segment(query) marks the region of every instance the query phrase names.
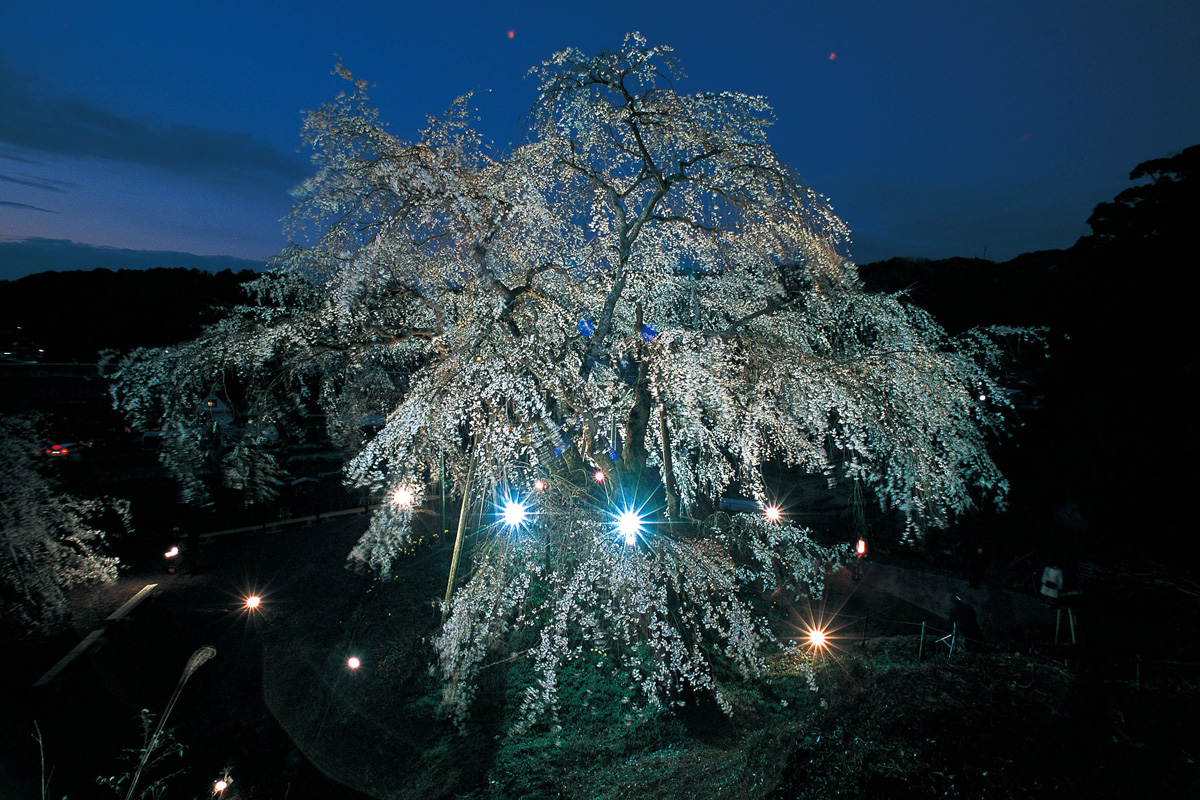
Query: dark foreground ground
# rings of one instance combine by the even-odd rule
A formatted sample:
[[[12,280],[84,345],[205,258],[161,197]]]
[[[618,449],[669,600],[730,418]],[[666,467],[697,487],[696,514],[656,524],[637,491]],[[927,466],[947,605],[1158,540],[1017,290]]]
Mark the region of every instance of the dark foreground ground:
[[[327,778],[308,762],[263,704],[263,651],[269,648],[279,619],[303,612],[303,603],[322,604],[322,597],[309,597],[303,586],[312,569],[325,569],[324,589],[331,592],[347,590],[335,582],[345,574],[340,562],[360,532],[362,517],[316,527],[291,529],[284,535],[218,542],[203,549],[202,571],[167,575],[152,557],[123,575],[117,583],[75,593],[75,632],[49,641],[8,648],[0,707],[0,799],[39,798],[39,749],[33,737],[35,721],[43,737],[45,770],[50,779],[49,798],[118,797],[111,790],[96,785],[96,778],[131,772],[121,751],[141,747],[140,709],[159,714],[168,701],[189,656],[201,645],[215,646],[218,656],[199,668],[186,685],[168,723],[185,749],[184,757],[171,759],[164,767],[186,770],[170,780],[164,798],[208,797],[214,780],[230,769],[237,798],[311,798],[356,800],[366,796]],[[87,633],[147,583],[158,583],[158,590],[124,622],[110,629],[100,649],[80,659],[51,686],[31,690],[30,685]],[[244,597],[254,591],[265,597],[262,613],[250,614],[243,608]]]
[[[1074,653],[1068,670],[1051,650],[1041,654],[976,643],[955,652],[915,633],[923,620],[931,629],[947,623],[841,574],[824,604],[773,607],[780,631],[800,633],[808,620],[824,617],[838,630],[832,648],[817,658],[820,691],[812,692],[792,661],[777,658],[764,682],[726,684],[737,711],[731,719],[700,698],[671,714],[629,713],[619,677],[584,669],[566,682],[559,732],[547,726],[520,737],[508,736],[514,699],[529,676],[521,658],[489,667],[475,715],[461,731],[438,714],[440,684],[427,670],[437,613],[430,601],[443,587],[447,546],[435,537],[416,549],[391,581],[358,576],[341,567],[366,518],[353,517],[267,536],[215,543],[204,548],[200,572],[169,575],[141,566],[114,585],[78,593],[76,634],[7,651],[0,744],[0,798],[41,798],[39,754],[33,724],[41,730],[51,798],[115,797],[94,779],[123,773],[120,751],[140,745],[137,713],[163,708],[190,653],[207,643],[219,652],[189,680],[169,721],[185,750],[163,799],[209,797],[213,780],[228,769],[235,782],[226,796],[242,798],[661,798],[1191,797],[1200,794],[1199,692],[1186,676],[1146,673],[1138,684],[1106,674],[1089,676]],[[84,634],[147,582],[159,582],[160,592],[53,685],[36,691],[28,686]],[[263,595],[263,608],[251,616],[240,605],[251,591]],[[867,613],[882,621],[864,639],[858,620]],[[362,658],[362,670],[346,670],[349,655]]]

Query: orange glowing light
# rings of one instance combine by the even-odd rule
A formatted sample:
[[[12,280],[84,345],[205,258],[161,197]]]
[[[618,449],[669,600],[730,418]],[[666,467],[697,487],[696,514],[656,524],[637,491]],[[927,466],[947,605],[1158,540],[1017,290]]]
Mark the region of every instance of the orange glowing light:
[[[393,495],[393,501],[397,506],[404,507],[412,505],[414,498],[413,492],[405,488],[397,488]]]
[[[533,486],[536,491],[540,492],[545,490],[546,484],[543,480],[539,478],[534,482]]]
[[[261,599],[258,595],[252,595],[246,598],[245,604],[247,608],[252,610],[260,607]]]
[[[164,553],[164,557],[169,558],[173,558],[179,555],[179,548],[176,546],[172,546],[169,550]]]
[[[781,518],[781,510],[776,506],[768,506],[764,511],[765,518],[771,522],[778,522]]]
[[[214,793],[220,793],[227,789],[231,781],[224,779],[218,779],[214,784]]]
[[[515,30],[509,30],[506,32],[507,38],[512,39],[515,37]]]
[[[358,670],[361,666],[361,662],[359,658],[353,656],[348,658],[346,663],[349,669],[354,670]]]
[[[866,544],[864,539],[860,538],[857,543],[856,548],[857,555],[861,557],[865,554],[866,550]]]
[[[808,635],[809,643],[815,648],[820,648],[825,646],[827,642],[827,633],[818,627],[809,631]]]
[[[836,60],[837,56],[835,52],[830,52],[829,56],[829,60]]]
[[[596,482],[601,483],[605,480],[605,473],[601,470],[597,470],[594,474],[594,478]]]

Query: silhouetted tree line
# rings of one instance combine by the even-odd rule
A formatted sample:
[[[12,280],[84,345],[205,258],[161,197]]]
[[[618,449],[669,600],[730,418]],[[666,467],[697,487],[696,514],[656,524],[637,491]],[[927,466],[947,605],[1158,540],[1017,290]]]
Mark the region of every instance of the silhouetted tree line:
[[[1133,550],[1166,556],[1179,532],[1172,522],[1196,477],[1197,428],[1191,386],[1196,383],[1198,363],[1193,309],[1199,282],[1192,228],[1200,208],[1200,148],[1199,144],[1172,156],[1140,163],[1129,175],[1137,184],[1097,207],[1087,222],[1094,232],[1068,249],[1027,253],[1003,263],[961,258],[939,260],[890,259],[860,268],[868,290],[907,291],[913,302],[928,310],[952,332],[983,324],[1004,323],[1050,327],[1050,356],[1032,368],[1044,400],[1037,412],[1024,414],[1012,444],[1001,448],[997,459],[1014,483],[1012,503],[1017,518],[1026,512],[1030,537],[1075,551]],[[1074,501],[1082,511],[1082,524],[1064,521],[1064,506]]]
[[[36,273],[14,281],[0,282],[0,343],[5,351],[15,348],[18,356],[45,361],[95,362],[100,351],[107,349],[124,351],[143,346],[163,346],[197,337],[204,325],[217,319],[216,308],[238,304],[245,299],[240,286],[257,275],[250,270],[212,273],[196,269],[163,268],[146,270],[105,270]]]

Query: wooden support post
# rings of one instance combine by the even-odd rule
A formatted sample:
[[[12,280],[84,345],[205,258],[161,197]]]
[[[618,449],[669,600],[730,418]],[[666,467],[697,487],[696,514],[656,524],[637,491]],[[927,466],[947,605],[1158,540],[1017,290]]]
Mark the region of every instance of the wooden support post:
[[[469,514],[469,503],[475,466],[475,460],[474,455],[469,465],[463,492],[457,528],[457,532],[442,610],[442,622],[446,620],[450,612],[450,604],[463,542],[465,535],[466,521]]]

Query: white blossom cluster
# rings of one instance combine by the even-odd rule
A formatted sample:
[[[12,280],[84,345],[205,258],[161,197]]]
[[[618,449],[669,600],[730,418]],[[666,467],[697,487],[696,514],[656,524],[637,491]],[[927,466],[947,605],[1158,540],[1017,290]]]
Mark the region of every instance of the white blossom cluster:
[[[813,543],[805,531],[785,522],[767,523],[758,515],[716,516],[700,529],[675,530],[668,522],[649,522],[632,547],[615,529],[614,523],[581,504],[577,501],[547,503],[557,511],[542,513],[528,531],[501,530],[489,540],[470,579],[452,599],[448,620],[435,642],[445,686],[444,701],[456,718],[465,718],[476,691],[478,672],[508,654],[510,641],[529,630],[535,643],[523,655],[531,659],[538,680],[526,688],[515,730],[519,732],[558,709],[560,669],[592,652],[603,654],[595,667],[629,678],[635,708],[672,705],[688,690],[712,694],[724,709],[731,710],[713,673],[714,658],[749,679],[762,673],[767,653],[782,646],[751,601],[776,587],[819,597],[827,569],[847,554],[844,548],[823,548]]]
[[[128,503],[110,499],[85,499],[59,492],[53,480],[40,472],[36,461],[41,439],[35,426],[27,418],[5,417],[0,418],[0,597],[0,627],[11,627],[20,634],[39,630],[50,634],[68,620],[71,611],[66,592],[76,585],[114,580],[117,576],[118,559],[103,554],[107,531],[101,526],[103,517],[126,530],[129,524]]]
[[[471,575],[455,596],[437,648],[450,706],[465,714],[478,668],[519,629],[537,628],[538,644],[529,654],[541,678],[526,698],[526,720],[554,707],[559,668],[591,646],[632,673],[645,703],[664,703],[685,687],[719,692],[710,671],[715,657],[753,675],[770,632],[744,600],[749,587],[815,590],[830,559],[788,525],[726,518],[697,524],[731,487],[764,501],[763,465],[773,461],[869,487],[883,506],[903,510],[915,535],[972,505],[972,491],[1002,500],[1007,486],[987,453],[985,438],[1002,424],[1007,402],[994,377],[1007,344],[1032,333],[1004,329],[953,338],[902,297],[866,294],[847,254],[848,232],[824,198],[803,185],[765,140],[772,112],[763,98],[728,92],[681,95],[671,51],[630,34],[620,50],[592,57],[566,49],[535,69],[540,91],[523,143],[504,155],[491,152],[473,129],[466,97],[410,144],[386,132],[365,99],[368,86],[339,67],[353,88],[310,115],[304,129],[318,172],[299,189],[292,229],[312,242],[287,248],[255,287],[255,302],[234,311],[195,342],[123,358],[113,394],[134,421],[164,430],[166,459],[195,494],[215,447],[200,401],[215,392],[262,426],[284,431],[307,405],[318,404],[348,455],[347,480],[388,495],[403,490],[418,504],[428,483],[443,479],[462,499],[462,513],[495,519],[496,497],[530,494],[535,478],[555,487],[537,496],[537,515],[516,537],[502,525],[485,526],[473,540]],[[387,506],[350,556],[384,575],[413,535],[411,509]],[[611,533],[611,507],[586,502],[595,470],[612,497],[625,496],[667,520],[633,548]],[[226,481],[255,489],[277,474],[248,429],[225,462]],[[372,434],[360,422],[377,418],[387,422]]]

